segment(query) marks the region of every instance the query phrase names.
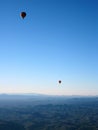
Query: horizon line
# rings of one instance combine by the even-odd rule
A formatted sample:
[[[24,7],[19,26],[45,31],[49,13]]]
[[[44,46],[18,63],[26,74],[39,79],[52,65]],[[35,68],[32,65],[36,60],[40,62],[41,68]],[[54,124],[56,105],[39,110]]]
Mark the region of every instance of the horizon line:
[[[69,95],[65,94],[67,95],[61,94],[63,95],[59,94],[61,95],[57,94],[52,94],[38,93],[0,93],[0,95],[40,95],[53,96],[78,96],[87,97],[91,96],[89,97],[94,97],[98,96],[98,95],[89,95],[75,94],[67,94]]]

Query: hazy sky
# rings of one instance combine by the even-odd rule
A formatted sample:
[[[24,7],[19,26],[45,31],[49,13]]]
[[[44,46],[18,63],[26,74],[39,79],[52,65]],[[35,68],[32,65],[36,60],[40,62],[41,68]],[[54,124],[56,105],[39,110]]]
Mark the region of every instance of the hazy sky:
[[[91,95],[98,94],[98,1],[96,0],[0,0],[0,93],[31,93],[35,92],[38,93],[72,95]],[[20,16],[20,11],[26,11],[27,17],[23,20]],[[58,79],[62,80],[62,84],[60,86],[58,83]]]

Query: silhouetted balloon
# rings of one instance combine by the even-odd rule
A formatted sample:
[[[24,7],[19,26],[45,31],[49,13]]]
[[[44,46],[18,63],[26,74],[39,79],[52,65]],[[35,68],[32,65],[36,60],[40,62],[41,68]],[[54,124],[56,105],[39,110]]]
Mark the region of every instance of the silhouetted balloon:
[[[62,81],[61,80],[57,81],[59,82],[60,85]]]
[[[21,12],[20,16],[24,19],[26,16],[26,12]]]

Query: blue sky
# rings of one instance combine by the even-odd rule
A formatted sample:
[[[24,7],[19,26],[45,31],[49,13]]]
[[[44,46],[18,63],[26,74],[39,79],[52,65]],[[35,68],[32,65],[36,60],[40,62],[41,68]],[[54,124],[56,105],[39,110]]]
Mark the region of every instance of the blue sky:
[[[68,95],[94,95],[98,94],[98,6],[97,8],[98,3],[97,0],[36,0],[1,0],[0,3],[0,93],[34,93],[32,92],[49,94]],[[26,11],[27,17],[23,20],[20,16],[20,11]],[[58,79],[62,80],[62,84],[60,86],[58,83]]]

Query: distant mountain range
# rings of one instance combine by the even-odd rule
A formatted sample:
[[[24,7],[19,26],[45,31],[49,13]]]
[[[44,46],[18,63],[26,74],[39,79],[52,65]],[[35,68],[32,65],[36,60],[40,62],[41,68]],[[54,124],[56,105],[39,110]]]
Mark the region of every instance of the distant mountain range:
[[[0,98],[11,98],[9,97],[17,98],[15,97],[20,98],[26,98],[33,97],[31,98],[36,97],[50,97],[54,98],[52,97],[61,98],[85,98],[88,97],[86,98],[91,97],[98,97],[98,95],[93,96],[87,95],[88,96],[80,95],[50,95],[46,94],[32,93],[23,93],[17,94],[19,93],[14,94],[10,93],[12,94],[5,93],[1,93],[0,96]]]

